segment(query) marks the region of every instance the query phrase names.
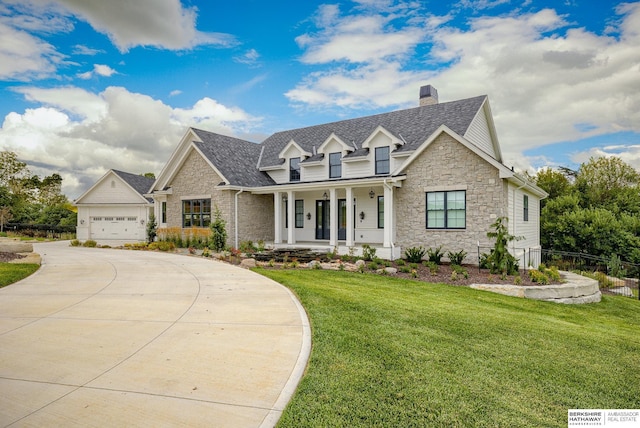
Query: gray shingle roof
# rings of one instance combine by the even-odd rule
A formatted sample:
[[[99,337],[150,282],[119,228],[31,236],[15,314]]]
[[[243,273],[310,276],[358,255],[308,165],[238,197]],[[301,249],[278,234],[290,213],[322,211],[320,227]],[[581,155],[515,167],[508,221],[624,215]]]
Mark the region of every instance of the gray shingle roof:
[[[275,183],[268,174],[257,169],[257,163],[260,156],[261,149],[261,145],[239,139],[218,134],[198,129],[191,128],[203,142],[193,142],[197,147],[232,185],[252,187],[272,185]]]
[[[426,140],[440,125],[444,125],[463,136],[487,96],[478,97],[402,110],[370,116],[279,132],[268,137],[262,144],[265,148],[259,167],[267,167],[281,164],[278,154],[287,143],[293,139],[304,151],[313,152],[313,146],[317,148],[333,133],[349,145],[355,144],[360,150],[362,144],[378,126],[382,126],[397,137],[402,139],[407,143],[396,150],[400,152],[414,150]]]
[[[142,196],[149,192],[155,180],[154,178],[149,178],[141,175],[133,174],[121,171],[115,170],[111,170],[129,185],[137,192]],[[150,201],[152,199],[146,199]]]

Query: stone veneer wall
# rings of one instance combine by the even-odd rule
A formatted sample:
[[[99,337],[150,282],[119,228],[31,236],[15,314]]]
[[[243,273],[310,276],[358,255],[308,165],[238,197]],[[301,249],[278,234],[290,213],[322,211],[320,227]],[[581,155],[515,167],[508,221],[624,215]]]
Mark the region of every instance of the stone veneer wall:
[[[493,244],[486,235],[496,218],[508,214],[507,184],[499,177],[498,170],[444,132],[417,158],[405,170],[407,177],[400,188],[396,189],[395,196],[397,226],[396,231],[396,246],[401,246],[402,252],[405,248],[423,245],[425,248],[443,246],[444,252],[465,250],[468,254],[465,263],[477,263],[477,241],[482,246],[489,246]],[[426,229],[426,191],[466,190],[466,230],[440,230]]]
[[[273,195],[260,195],[243,192],[238,196],[238,214],[239,234],[238,238],[239,242],[251,240],[255,243],[260,240],[267,241],[273,241],[274,237],[274,208]],[[232,235],[232,242],[235,237]]]
[[[182,212],[181,197],[206,197],[211,196],[212,204],[212,220],[217,206],[226,222],[228,238],[226,243],[232,247],[235,243],[235,195],[238,190],[226,190],[218,186],[223,180],[219,175],[215,173],[205,159],[197,151],[192,151],[187,158],[177,174],[169,185],[172,189],[173,193],[167,197],[167,227],[182,227]],[[238,221],[240,226],[238,238],[240,242],[248,240],[255,242],[259,240],[272,241],[274,224],[273,195],[254,195],[244,191],[238,198],[239,210]]]
[[[221,177],[213,171],[211,167],[200,154],[193,149],[176,175],[168,185],[172,190],[172,194],[167,196],[167,227],[182,227],[182,197],[206,197],[211,196],[212,204],[212,217],[216,206],[219,208],[224,218],[228,220],[230,217],[232,200],[229,197],[229,191],[222,191],[216,188],[219,183],[223,181]],[[231,237],[230,222],[227,220],[227,232]]]

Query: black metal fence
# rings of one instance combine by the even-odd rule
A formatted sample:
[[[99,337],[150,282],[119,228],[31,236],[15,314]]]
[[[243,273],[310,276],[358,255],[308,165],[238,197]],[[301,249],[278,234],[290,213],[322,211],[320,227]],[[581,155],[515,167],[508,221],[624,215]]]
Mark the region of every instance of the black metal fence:
[[[25,236],[41,238],[49,238],[53,239],[70,238],[75,237],[76,229],[76,225],[70,226],[51,225],[41,224],[33,224],[7,223],[3,228],[5,232],[13,232]]]
[[[528,249],[529,259],[528,264],[535,265],[531,262],[543,263],[547,266],[557,266],[560,270],[577,272],[582,275],[598,280],[601,292],[609,294],[620,295],[635,298],[640,298],[638,285],[640,281],[640,265],[624,261],[615,255],[610,258],[601,257],[588,254],[539,249]]]
[[[640,265],[624,261],[616,256],[606,258],[583,253],[567,252],[537,248],[510,248],[510,252],[515,256],[518,261],[520,269],[537,268],[542,263],[548,267],[555,266],[560,270],[574,272],[598,280],[601,292],[606,294],[619,295],[640,299],[639,287],[640,279]],[[493,247],[478,247],[478,260],[480,260],[483,254],[489,254]]]

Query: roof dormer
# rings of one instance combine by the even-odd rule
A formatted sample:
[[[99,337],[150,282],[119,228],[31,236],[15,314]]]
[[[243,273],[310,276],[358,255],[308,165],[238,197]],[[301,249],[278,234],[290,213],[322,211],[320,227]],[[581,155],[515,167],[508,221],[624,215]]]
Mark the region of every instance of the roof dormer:
[[[283,148],[277,156],[281,159],[285,159],[299,157],[303,160],[312,156],[312,154],[306,151],[292,139]]]
[[[362,148],[370,149],[374,147],[385,146],[385,145],[398,147],[403,145],[404,141],[400,138],[397,137],[392,133],[383,127],[384,126],[379,125],[367,138],[361,145]]]
[[[354,147],[348,144],[338,137],[335,133],[331,133],[331,134],[319,147],[317,151],[318,154],[325,154],[335,152],[341,152],[343,156],[353,151],[354,151]]]

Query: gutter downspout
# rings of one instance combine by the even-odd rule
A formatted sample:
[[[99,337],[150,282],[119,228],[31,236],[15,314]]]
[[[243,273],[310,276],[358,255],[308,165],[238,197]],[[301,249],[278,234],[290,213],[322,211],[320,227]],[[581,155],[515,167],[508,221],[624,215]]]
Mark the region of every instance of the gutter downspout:
[[[237,249],[239,244],[238,241],[238,228],[239,230],[238,223],[238,198],[239,194],[243,193],[245,189],[241,188],[234,196],[234,202],[235,208],[234,206],[235,222],[234,226],[235,232],[235,248]]]
[[[394,243],[392,239],[389,240],[391,247],[391,260],[393,261],[394,259],[395,247]],[[387,187],[391,192],[392,190],[392,186],[387,183],[387,178],[383,179],[383,186]],[[390,220],[391,225],[393,222],[393,217]],[[394,205],[393,204],[393,201],[392,200],[390,206]],[[392,230],[391,229],[390,234],[392,234]]]

